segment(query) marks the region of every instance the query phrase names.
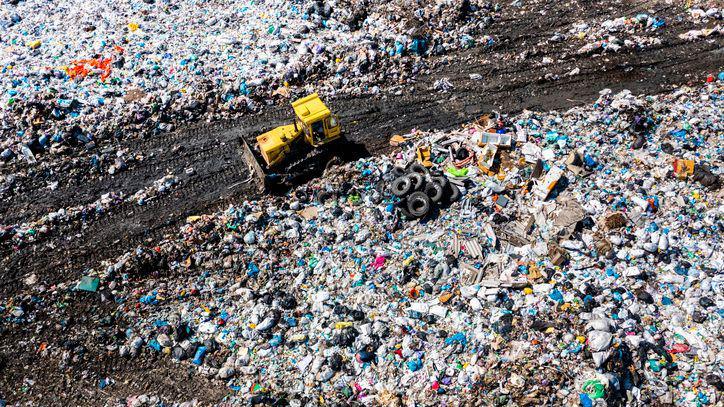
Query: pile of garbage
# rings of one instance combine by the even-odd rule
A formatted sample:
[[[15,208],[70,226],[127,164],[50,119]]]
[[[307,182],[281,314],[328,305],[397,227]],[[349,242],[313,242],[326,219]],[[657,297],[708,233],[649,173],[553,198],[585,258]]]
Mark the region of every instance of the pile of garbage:
[[[118,304],[117,318],[129,327],[123,333],[97,335],[103,348],[124,358],[168,357],[228,386],[234,397],[255,404],[287,401],[296,406],[311,403],[441,404],[471,400],[487,405],[580,405],[676,403],[686,405],[719,405],[723,389],[721,324],[724,314],[721,185],[723,76],[699,88],[682,87],[669,94],[652,97],[603,91],[595,104],[555,113],[525,112],[513,117],[491,114],[452,132],[414,132],[393,137],[394,151],[387,156],[364,159],[328,169],[325,175],[280,197],[270,196],[237,204],[220,213],[192,216],[178,232],[152,247],[141,247],[105,264],[79,282],[78,289],[100,293]],[[405,179],[418,191],[422,184],[456,186],[461,199],[422,216],[409,216],[399,203],[411,197]],[[436,187],[422,194],[431,200],[438,194]]]
[[[449,204],[458,200],[460,196],[460,189],[440,172],[430,172],[426,166],[418,162],[411,164],[406,170],[399,167],[394,168],[390,175],[394,177],[389,184],[389,190],[396,197],[400,199],[398,203],[400,213],[407,218],[422,218],[428,215],[436,204]]]
[[[724,28],[720,23],[723,17],[722,9],[716,7],[712,7],[704,9],[700,7],[692,7],[689,11],[688,18],[696,23],[703,25],[703,27],[699,29],[693,29],[679,35],[680,38],[685,40],[692,41],[701,38],[705,38],[718,35],[724,33]]]
[[[425,57],[479,44],[488,45],[493,39],[485,38],[480,31],[490,23],[501,8],[483,1],[424,1],[412,8],[401,2],[365,1],[315,1],[215,2],[202,7],[194,0],[177,2],[127,1],[67,2],[50,8],[41,0],[5,3],[0,13],[0,93],[2,97],[0,113],[0,162],[21,156],[33,164],[37,155],[60,145],[89,146],[99,140],[170,131],[182,124],[203,118],[217,120],[257,110],[276,99],[302,95],[310,85],[330,96],[336,93],[371,94],[379,92],[379,86],[404,83],[425,67]]]
[[[595,52],[616,52],[624,48],[644,48],[661,44],[661,40],[655,36],[656,30],[666,25],[665,20],[659,17],[642,13],[629,18],[623,17],[612,20],[603,21],[600,25],[592,27],[585,23],[578,24],[569,32],[576,38],[587,42],[576,53],[585,54]],[[652,36],[642,36],[641,33],[651,32]]]

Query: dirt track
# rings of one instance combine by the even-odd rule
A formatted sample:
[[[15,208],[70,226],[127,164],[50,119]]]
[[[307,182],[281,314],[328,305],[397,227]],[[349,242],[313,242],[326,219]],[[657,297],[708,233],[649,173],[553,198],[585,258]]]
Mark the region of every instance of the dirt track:
[[[385,151],[389,135],[413,129],[451,128],[493,109],[508,113],[529,109],[538,110],[563,109],[595,100],[602,88],[629,89],[635,93],[656,93],[687,81],[701,82],[706,74],[719,71],[724,54],[722,37],[692,43],[679,40],[676,35],[691,28],[672,19],[661,46],[600,56],[575,55],[566,44],[535,46],[574,21],[630,15],[652,8],[666,16],[681,10],[645,2],[609,10],[584,1],[573,11],[552,1],[547,17],[531,13],[524,19],[498,21],[491,28],[498,39],[493,49],[477,49],[434,60],[429,73],[419,76],[414,86],[401,87],[402,96],[339,98],[326,100],[339,115],[348,138],[365,146],[365,154]],[[147,158],[117,175],[98,178],[87,174],[63,180],[55,192],[41,187],[42,177],[27,182],[24,193],[8,197],[0,205],[6,224],[33,220],[52,210],[92,202],[108,191],[122,191],[129,195],[167,174],[175,174],[182,181],[173,192],[142,206],[126,203],[84,224],[67,225],[48,238],[18,251],[3,245],[0,255],[2,297],[14,296],[25,288],[19,281],[34,272],[47,285],[76,280],[83,270],[143,243],[153,244],[167,234],[174,234],[187,216],[209,212],[254,193],[245,164],[241,161],[236,140],[240,133],[250,135],[289,119],[285,107],[233,122],[174,133],[147,140],[128,139],[119,146]],[[175,400],[194,393],[200,400],[217,400],[228,390],[197,377],[189,379],[183,368],[164,361],[127,362],[97,350],[90,349],[82,367],[60,368],[54,361],[43,375],[35,377],[48,393],[83,404],[96,404],[110,397],[154,391]],[[64,336],[114,311],[114,303],[101,303],[89,296],[78,295],[68,299],[71,306],[66,309],[70,332],[50,325],[41,336],[21,329],[1,330],[0,386],[11,400],[24,397],[17,390],[28,373],[24,367],[35,363],[33,350],[42,338],[56,338],[59,344]],[[97,378],[111,374],[119,383],[128,378],[129,383],[112,387],[111,393],[97,389]],[[456,88],[450,93],[439,93],[430,89],[436,79],[447,77]],[[548,55],[555,63],[541,66],[539,61]],[[483,80],[470,80],[472,72],[482,75]],[[194,168],[195,175],[185,175],[185,168]],[[579,75],[566,75],[575,68],[581,69]],[[526,58],[517,57],[524,50],[529,51]],[[64,317],[47,316],[49,322]],[[558,75],[558,79],[545,78],[547,74]]]

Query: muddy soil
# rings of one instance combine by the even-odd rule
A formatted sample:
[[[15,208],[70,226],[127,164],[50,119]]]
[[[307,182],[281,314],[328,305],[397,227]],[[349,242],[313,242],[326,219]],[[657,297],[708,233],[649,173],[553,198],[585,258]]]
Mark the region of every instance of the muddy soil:
[[[688,82],[701,83],[707,74],[719,72],[724,58],[724,41],[719,37],[686,43],[676,35],[693,28],[686,20],[676,21],[683,8],[654,2],[614,2],[605,7],[594,1],[561,2],[549,1],[544,14],[536,12],[495,22],[490,31],[498,40],[492,49],[478,48],[431,60],[429,71],[418,76],[414,84],[394,87],[382,96],[340,97],[326,100],[338,114],[348,138],[359,145],[361,155],[386,152],[390,135],[415,129],[450,129],[492,110],[510,114],[518,111],[564,109],[594,101],[602,88],[654,94]],[[122,191],[129,196],[167,174],[176,174],[182,182],[170,193],[141,206],[131,203],[118,206],[86,223],[63,226],[56,233],[32,245],[20,248],[0,246],[0,303],[44,301],[31,298],[23,281],[33,273],[46,287],[77,281],[84,271],[140,245],[152,246],[162,238],[173,238],[187,216],[207,213],[257,193],[250,179],[249,170],[241,158],[238,137],[248,137],[289,120],[289,108],[282,106],[229,123],[201,124],[194,128],[148,139],[129,139],[116,146],[146,157],[119,174],[102,176],[86,174],[60,180],[57,190],[46,189],[48,174],[39,174],[26,180],[22,192],[3,198],[0,205],[6,224],[33,220],[52,210],[92,202],[108,191]],[[105,350],[91,333],[101,331],[113,336],[125,330],[124,316],[118,313],[116,304],[97,295],[66,294],[61,308],[54,303],[31,324],[14,324],[8,319],[0,322],[0,397],[10,401],[35,401],[41,405],[99,405],[115,398],[151,392],[171,401],[197,399],[203,403],[217,402],[230,393],[221,382],[211,382],[162,356],[125,360]],[[573,22],[629,16],[650,10],[668,21],[659,46],[602,55],[577,55],[568,43],[547,43],[556,32],[567,31]],[[66,361],[44,355],[41,347],[70,348],[74,356]],[[432,89],[434,81],[448,77],[455,89],[443,94]],[[97,383],[103,377],[112,377],[116,383],[102,390]],[[547,56],[555,62],[542,66],[539,62]],[[471,74],[479,74],[482,79],[471,79]],[[567,75],[578,68],[579,74]]]

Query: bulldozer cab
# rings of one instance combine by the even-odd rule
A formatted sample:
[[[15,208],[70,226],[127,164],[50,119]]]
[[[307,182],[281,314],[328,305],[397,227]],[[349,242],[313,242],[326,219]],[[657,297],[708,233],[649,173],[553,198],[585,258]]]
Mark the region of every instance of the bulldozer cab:
[[[332,114],[328,107],[322,101],[316,92],[312,94],[291,103],[296,116],[295,125],[300,127],[304,133],[305,139],[310,146],[317,147],[339,138],[341,133],[341,128],[337,116]]]

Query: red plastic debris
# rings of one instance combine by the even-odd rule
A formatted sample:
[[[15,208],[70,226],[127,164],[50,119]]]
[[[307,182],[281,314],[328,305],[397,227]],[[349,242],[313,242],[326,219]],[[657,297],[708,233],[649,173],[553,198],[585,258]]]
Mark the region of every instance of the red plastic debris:
[[[72,61],[72,65],[68,69],[68,74],[71,79],[83,78],[93,72],[100,73],[100,79],[103,81],[109,77],[111,72],[111,68],[112,58],[100,58],[76,60]]]
[[[678,343],[673,345],[671,350],[670,351],[671,354],[684,353],[689,351],[690,350],[690,346],[680,343]]]

